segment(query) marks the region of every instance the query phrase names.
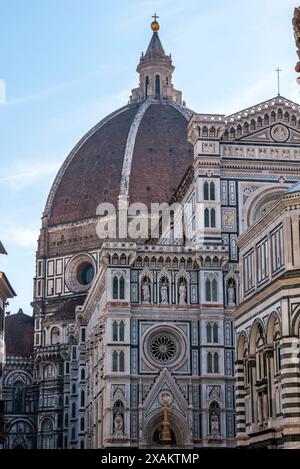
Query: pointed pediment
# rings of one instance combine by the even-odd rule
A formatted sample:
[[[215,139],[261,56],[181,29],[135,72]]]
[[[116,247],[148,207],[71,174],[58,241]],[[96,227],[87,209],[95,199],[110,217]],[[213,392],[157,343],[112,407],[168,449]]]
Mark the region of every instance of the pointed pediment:
[[[185,418],[187,417],[188,406],[186,401],[179,387],[174,379],[168,370],[169,369],[163,369],[156,381],[152,387],[143,404],[145,411],[145,418],[148,418],[152,414],[159,409],[162,409],[163,405],[163,396],[167,394],[169,397],[169,408],[175,410]]]
[[[300,106],[297,104],[285,98],[279,96],[275,98],[264,102],[252,107],[226,117],[226,131],[224,135],[225,140],[234,141],[246,141],[266,143],[300,143]]]

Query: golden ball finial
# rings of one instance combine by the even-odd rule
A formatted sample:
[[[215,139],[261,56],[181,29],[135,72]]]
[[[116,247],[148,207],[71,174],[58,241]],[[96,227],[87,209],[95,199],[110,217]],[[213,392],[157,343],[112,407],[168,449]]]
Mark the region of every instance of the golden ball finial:
[[[158,32],[160,28],[160,25],[157,20],[159,18],[155,13],[154,16],[151,17],[155,19],[154,20],[151,24],[151,28],[153,32]]]
[[[153,32],[158,32],[160,28],[160,24],[156,21],[153,21],[151,24],[151,28]]]

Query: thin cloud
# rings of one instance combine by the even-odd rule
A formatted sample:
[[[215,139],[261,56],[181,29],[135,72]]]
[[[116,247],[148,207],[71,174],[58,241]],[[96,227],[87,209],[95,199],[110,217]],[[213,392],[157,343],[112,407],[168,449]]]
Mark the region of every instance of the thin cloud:
[[[31,249],[36,247],[38,237],[39,233],[39,229],[36,227],[28,227],[20,226],[13,224],[12,225],[6,224],[1,224],[0,229],[2,234],[1,236],[4,243],[8,241],[10,245],[18,246],[24,248],[29,248]]]
[[[31,163],[31,167],[27,164],[26,168],[21,168],[17,165],[9,170],[5,175],[5,173],[0,176],[0,184],[7,184],[13,188],[19,189],[30,184],[36,180],[46,177],[51,176],[57,172],[60,166],[61,162],[56,161],[52,162],[44,161],[46,162],[35,162]]]
[[[98,76],[102,73],[102,70],[98,70],[94,72],[87,73],[73,80],[63,81],[65,82],[60,83],[48,88],[34,93],[30,93],[26,95],[14,98],[6,101],[5,106],[7,107],[11,107],[19,105],[26,104],[45,99],[54,95],[66,89],[77,85],[85,81]]]

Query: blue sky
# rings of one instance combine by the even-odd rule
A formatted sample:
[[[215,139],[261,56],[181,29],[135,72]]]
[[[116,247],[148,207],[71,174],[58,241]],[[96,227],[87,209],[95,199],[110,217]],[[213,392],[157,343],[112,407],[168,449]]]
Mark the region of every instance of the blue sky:
[[[68,153],[85,132],[106,115],[127,102],[131,89],[137,85],[138,77],[135,71],[141,52],[145,51],[151,37],[150,22],[154,12],[160,15],[161,30],[160,36],[166,52],[171,52],[175,66],[174,83],[176,88],[182,90],[188,106],[198,112],[231,113],[273,97],[277,92],[275,67],[282,67],[281,82],[282,95],[300,103],[299,91],[294,70],[297,58],[291,22],[294,7],[300,2],[291,0],[190,0],[186,2],[177,0],[0,0],[0,78],[6,82],[6,104],[0,104],[0,238],[5,245],[9,255],[0,257],[0,269],[5,271],[18,295],[10,304],[9,310],[13,313],[20,307],[31,315],[31,307],[36,245],[43,208],[56,172]]]

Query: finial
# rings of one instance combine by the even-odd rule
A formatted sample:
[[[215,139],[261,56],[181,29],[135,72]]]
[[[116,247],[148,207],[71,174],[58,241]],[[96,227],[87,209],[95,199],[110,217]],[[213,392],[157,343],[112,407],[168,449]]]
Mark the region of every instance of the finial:
[[[277,82],[278,92],[278,96],[280,96],[280,72],[282,72],[282,71],[278,66],[276,70],[275,70],[277,73]]]
[[[158,32],[160,28],[160,24],[158,23],[157,19],[159,19],[159,16],[156,15],[156,13],[151,17],[155,20],[151,23],[151,28],[153,32]]]

